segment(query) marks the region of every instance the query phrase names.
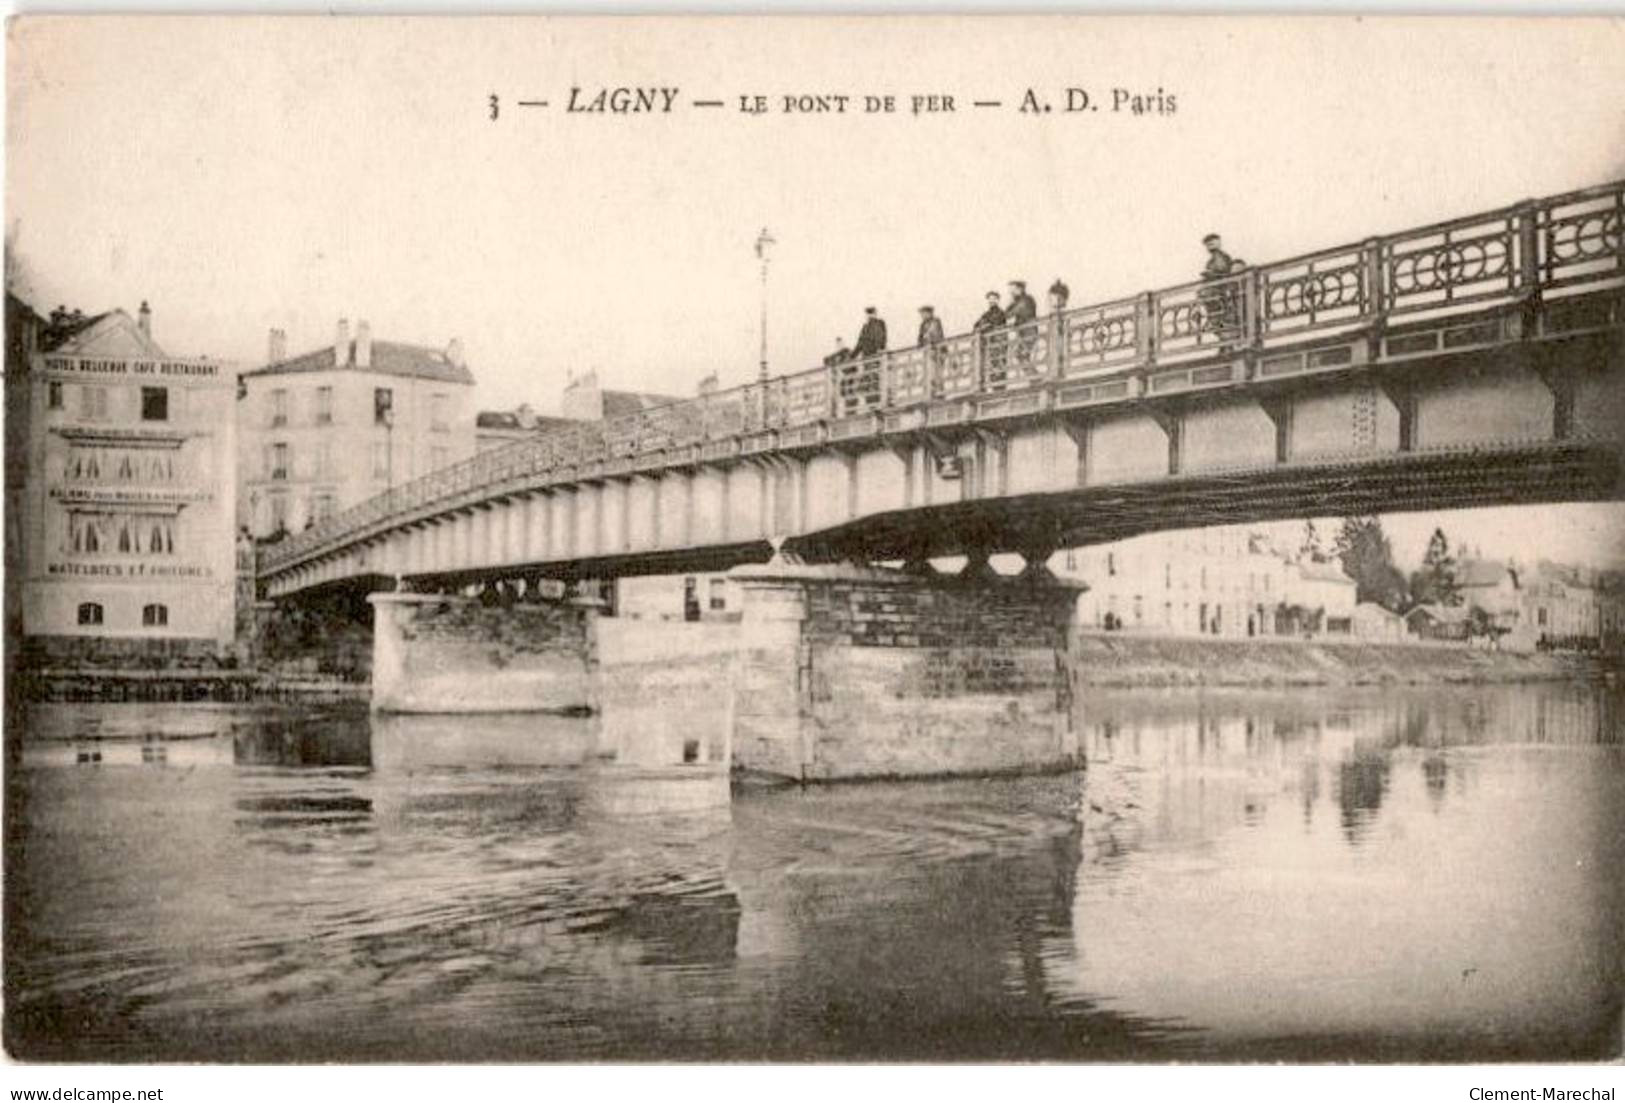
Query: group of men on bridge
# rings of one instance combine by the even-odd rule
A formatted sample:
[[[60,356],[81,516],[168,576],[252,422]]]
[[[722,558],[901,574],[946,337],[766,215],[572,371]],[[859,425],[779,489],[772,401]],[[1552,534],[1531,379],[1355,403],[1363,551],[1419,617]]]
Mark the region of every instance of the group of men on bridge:
[[[1001,305],[999,292],[990,290],[986,295],[987,306],[971,330],[983,338],[989,364],[1001,370],[1010,355],[1010,337],[1014,337],[1014,356],[1019,362],[1029,355],[1036,337],[1037,305],[1024,280],[1009,281],[1009,304]],[[877,357],[888,349],[888,328],[874,306],[868,306],[855,345],[849,346],[843,337],[836,337],[836,349],[823,360],[826,367]],[[1222,280],[1245,267],[1245,262],[1231,256],[1223,249],[1220,235],[1211,232],[1202,239],[1209,256],[1201,274],[1204,281]],[[1237,322],[1238,300],[1229,290],[1204,293],[1203,300],[1208,327],[1218,331]],[[921,305],[916,345],[927,350],[944,344],[946,336],[942,321],[931,305]],[[1067,306],[1071,292],[1063,280],[1057,277],[1048,290],[1051,315],[1060,318]]]

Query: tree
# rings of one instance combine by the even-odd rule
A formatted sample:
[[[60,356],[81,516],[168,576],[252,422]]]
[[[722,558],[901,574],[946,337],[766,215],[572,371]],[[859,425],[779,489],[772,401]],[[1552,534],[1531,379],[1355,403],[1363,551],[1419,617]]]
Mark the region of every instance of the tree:
[[[1405,576],[1393,565],[1391,547],[1378,517],[1345,517],[1335,542],[1334,552],[1345,573],[1356,581],[1358,602],[1376,602],[1397,614],[1408,602],[1408,589]]]
[[[1441,529],[1436,528],[1430,540],[1420,569],[1411,576],[1411,598],[1417,604],[1434,603],[1446,606],[1458,606],[1462,600],[1456,574],[1457,561],[1450,553],[1447,539]]]

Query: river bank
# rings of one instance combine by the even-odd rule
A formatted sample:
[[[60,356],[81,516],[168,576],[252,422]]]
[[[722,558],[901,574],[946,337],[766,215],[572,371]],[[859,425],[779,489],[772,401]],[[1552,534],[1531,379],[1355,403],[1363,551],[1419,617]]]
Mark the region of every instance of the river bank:
[[[1572,653],[1519,653],[1437,645],[1274,639],[1204,639],[1087,633],[1075,637],[1072,655],[1080,686],[1236,686],[1430,684],[1459,684],[1589,679],[1620,671],[1619,661]]]

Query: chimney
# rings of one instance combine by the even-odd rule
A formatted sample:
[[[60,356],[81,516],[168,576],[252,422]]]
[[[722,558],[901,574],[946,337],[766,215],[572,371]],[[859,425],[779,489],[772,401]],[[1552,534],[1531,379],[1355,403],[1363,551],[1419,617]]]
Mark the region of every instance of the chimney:
[[[334,343],[335,367],[342,368],[348,366],[350,346],[348,319],[342,318],[337,321]]]
[[[267,362],[273,364],[279,363],[286,359],[286,336],[285,331],[279,328],[272,328],[269,332],[267,356]]]
[[[460,339],[454,337],[449,343],[445,352],[445,359],[454,366],[461,368],[465,366],[463,347]]]
[[[370,368],[371,364],[372,342],[370,327],[370,323],[364,319],[358,321],[356,330],[355,353],[355,360],[357,368]]]
[[[718,389],[718,379],[716,373],[714,372],[700,380],[697,391],[699,396],[706,396],[716,393]]]
[[[138,326],[144,337],[151,338],[151,328],[152,312],[147,301],[142,300],[138,313]]]

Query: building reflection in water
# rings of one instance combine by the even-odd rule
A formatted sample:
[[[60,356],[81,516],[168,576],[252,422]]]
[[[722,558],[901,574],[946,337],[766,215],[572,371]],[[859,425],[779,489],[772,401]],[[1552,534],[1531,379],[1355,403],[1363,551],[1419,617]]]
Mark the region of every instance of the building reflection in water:
[[[1595,1055],[1610,1051],[1621,1012],[1621,892],[1578,870],[1616,867],[1625,857],[1625,791],[1618,757],[1617,698],[1583,685],[1316,693],[1298,698],[1240,692],[1182,696],[1094,694],[1087,704],[1085,738],[1092,760],[1073,942],[1049,958],[1055,989],[1100,997],[1153,1021],[1185,1025],[1193,1055],[1399,1057]]]

